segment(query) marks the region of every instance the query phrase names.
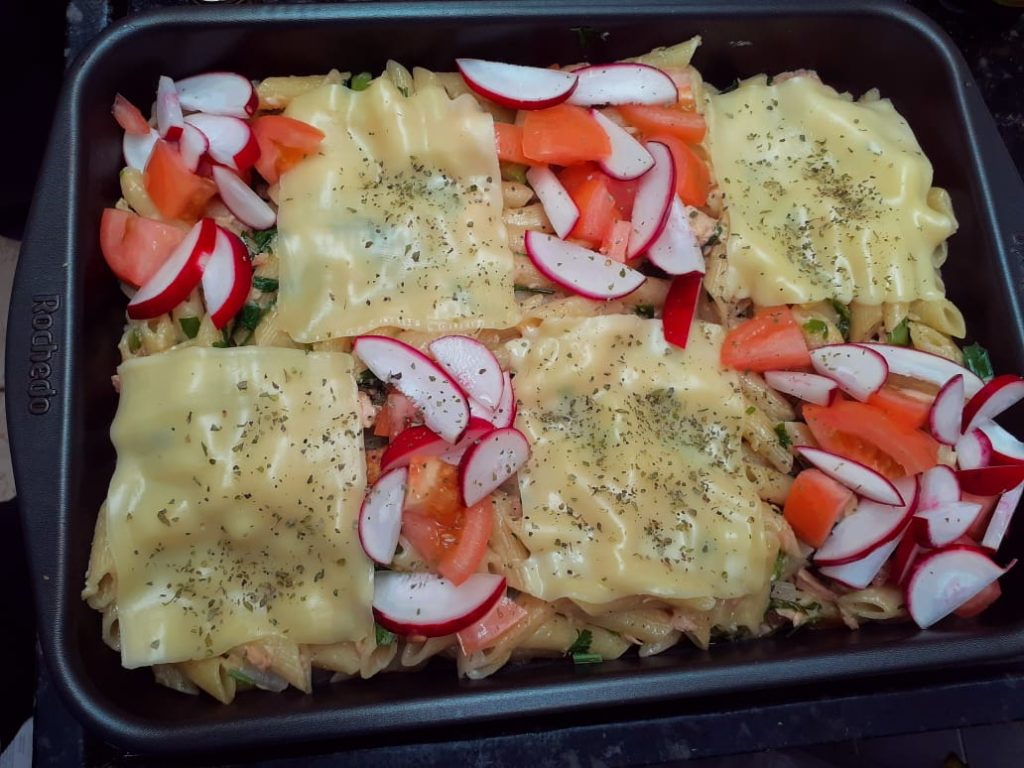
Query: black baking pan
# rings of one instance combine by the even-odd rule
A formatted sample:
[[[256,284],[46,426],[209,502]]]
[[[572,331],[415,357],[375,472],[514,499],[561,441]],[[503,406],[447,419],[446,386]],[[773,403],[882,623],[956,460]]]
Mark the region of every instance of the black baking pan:
[[[715,694],[740,696],[750,689],[827,682],[837,694],[844,678],[971,664],[1024,653],[1024,573],[1018,567],[1004,579],[1004,598],[978,622],[949,621],[926,633],[906,624],[826,631],[715,646],[708,652],[682,647],[650,659],[629,658],[585,668],[558,661],[511,667],[482,682],[458,681],[452,666],[439,663],[417,674],[389,675],[322,688],[314,694],[242,695],[230,707],[157,687],[147,670],[128,672],[100,639],[99,617],[79,599],[97,510],[103,500],[116,459],[108,435],[117,400],[111,386],[125,301],[99,255],[98,230],[101,209],[119,196],[120,132],[109,111],[115,91],[147,104],[159,74],[176,77],[216,68],[255,76],[322,72],[331,67],[380,70],[389,56],[405,63],[450,70],[455,56],[476,56],[541,66],[553,61],[612,60],[701,34],[705,40],[694,62],[709,81],[723,86],[739,76],[804,67],[817,69],[828,83],[857,94],[878,86],[909,121],[935,167],[936,183],[950,191],[960,223],[944,273],[951,297],[964,309],[973,337],[990,348],[997,371],[1024,371],[1024,331],[1019,293],[1024,277],[1024,189],[958,51],[930,21],[899,2],[642,2],[557,0],[543,3],[461,2],[175,9],[135,16],[109,29],[76,63],[65,84],[17,272],[7,342],[7,408],[43,651],[57,684],[79,718],[102,737],[124,748],[157,752],[243,748],[305,740],[330,740],[336,745],[360,736],[504,719],[511,727],[524,716]],[[1017,526],[1004,545],[1004,555],[1024,556],[1024,526]]]

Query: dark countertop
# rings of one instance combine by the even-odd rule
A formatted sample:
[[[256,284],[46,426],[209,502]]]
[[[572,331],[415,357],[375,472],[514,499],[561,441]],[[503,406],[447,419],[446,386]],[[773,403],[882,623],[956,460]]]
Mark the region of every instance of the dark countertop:
[[[666,764],[693,758],[958,727],[1024,720],[1024,662],[968,669],[944,670],[938,683],[934,672],[844,683],[839,690],[816,687],[751,694],[739,702],[724,697],[637,709],[628,720],[605,721],[593,714],[556,723],[520,723],[521,732],[497,725],[458,735],[455,741],[439,741],[437,734],[405,743],[363,742],[348,752],[332,752],[330,746],[290,749],[288,754],[234,755],[212,760],[153,762],[140,757],[122,755],[86,736],[62,705],[44,669],[38,680],[35,735],[35,764],[41,766],[170,766],[257,765],[274,768],[356,765],[394,767],[414,763],[422,768],[463,764],[520,765],[529,760],[539,765],[607,765]],[[989,0],[912,0],[911,4],[925,11],[951,35],[965,56],[1019,170],[1024,171],[1024,10],[997,6]],[[72,57],[115,16],[148,8],[187,4],[187,0],[71,0],[68,12],[68,54]],[[298,0],[264,0],[268,3]]]

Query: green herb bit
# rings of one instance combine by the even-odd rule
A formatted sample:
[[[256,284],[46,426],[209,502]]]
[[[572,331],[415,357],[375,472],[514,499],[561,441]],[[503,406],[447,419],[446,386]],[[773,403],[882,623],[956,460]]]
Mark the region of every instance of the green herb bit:
[[[567,653],[573,655],[589,653],[592,641],[592,631],[585,629],[578,632],[576,639],[566,652]]]
[[[830,303],[837,315],[837,327],[844,339],[849,341],[851,324],[851,313],[849,307],[838,300],[833,298]]]
[[[222,330],[222,340],[213,343],[211,346],[218,348],[226,348],[234,346],[231,326],[229,325]]]
[[[138,328],[132,328],[129,333],[127,342],[129,351],[134,354],[140,350],[142,346],[142,338]]]
[[[555,293],[554,289],[543,287],[534,287],[516,284],[513,290],[528,293],[550,295]]]
[[[408,98],[410,95],[410,91],[407,87],[401,86],[397,86],[397,90],[403,95],[401,96]]]
[[[755,411],[757,410],[755,406],[751,405],[752,406],[748,406],[745,410],[746,415],[752,415],[757,412]]]
[[[824,338],[828,338],[828,325],[823,321],[817,318],[813,318],[804,323],[803,328],[808,334],[818,335]]]
[[[258,305],[248,301],[243,307],[239,315],[238,321],[242,327],[253,332],[259,324],[263,314],[263,309]]]
[[[356,380],[359,387],[368,388],[375,388],[383,385],[383,383],[371,370],[367,369],[360,373]]]
[[[911,341],[910,336],[909,323],[909,319],[905,317],[887,335],[887,339],[888,343],[899,346],[909,346]]]
[[[255,681],[239,669],[235,668],[230,668],[226,671],[228,675],[237,681],[255,687]]]
[[[500,172],[502,180],[512,182],[516,182],[522,184],[527,184],[527,167],[521,164],[506,162],[500,162]]]
[[[781,578],[786,562],[786,556],[784,552],[780,551],[777,555],[773,569],[771,581],[777,581]]]
[[[279,287],[279,279],[260,276],[254,276],[252,283],[253,287],[264,293],[276,292]]]
[[[782,447],[787,449],[791,446],[792,442],[784,424],[779,422],[774,428],[774,430]]]
[[[994,374],[988,351],[977,342],[963,348],[964,361],[967,368],[984,380],[987,381],[993,378]]]
[[[367,89],[371,83],[373,78],[371,74],[367,72],[361,72],[351,77],[349,87],[352,91],[362,91]]]
[[[655,308],[651,305],[643,304],[635,305],[633,310],[635,314],[643,318],[652,319],[655,317]]]
[[[188,339],[193,339],[197,336],[201,323],[200,317],[183,317],[179,319],[179,324],[183,332]]]
[[[277,228],[272,228],[267,230],[247,232],[242,233],[242,238],[249,250],[251,255],[267,252],[271,250],[271,245],[277,234]]]
[[[573,663],[579,665],[600,663],[604,660],[601,655],[596,653],[573,653],[572,656]]]
[[[396,635],[380,625],[375,624],[376,644],[380,647],[392,645],[396,639]]]

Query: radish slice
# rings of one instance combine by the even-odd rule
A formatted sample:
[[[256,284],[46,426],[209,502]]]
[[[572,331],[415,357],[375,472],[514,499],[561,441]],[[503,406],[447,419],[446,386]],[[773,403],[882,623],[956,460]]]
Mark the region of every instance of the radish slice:
[[[956,444],[961,434],[961,423],[964,409],[965,397],[964,378],[962,374],[957,374],[944,384],[936,396],[929,413],[928,421],[931,434],[941,443],[952,446]]]
[[[703,277],[702,273],[695,272],[675,277],[669,289],[662,311],[662,330],[666,341],[682,349],[686,348],[690,331],[697,309]]]
[[[210,318],[216,328],[221,329],[241,310],[249,293],[252,277],[252,268],[245,245],[236,235],[222,227],[218,227],[217,238],[215,247],[203,272],[201,280],[204,299]]]
[[[967,602],[1006,572],[976,547],[955,546],[925,555],[917,561],[906,587],[906,600],[908,609],[912,617],[921,628],[928,628]]]
[[[601,254],[537,231],[528,230],[524,238],[527,252],[534,264],[545,276],[574,293],[596,300],[607,300],[620,298],[636,290],[647,279],[643,274]]]
[[[927,545],[933,547],[940,547],[950,544],[965,534],[978,517],[983,508],[982,504],[971,502],[958,501],[943,506],[917,512],[916,517],[925,521],[926,525],[924,531]]]
[[[466,452],[460,465],[460,485],[464,504],[468,507],[478,503],[516,473],[529,460],[530,450],[526,436],[514,428],[494,429]]]
[[[160,76],[158,84],[156,104],[157,129],[161,137],[171,141],[176,141],[180,139],[184,124],[184,119],[178,93],[173,80],[165,76]]]
[[[494,417],[494,409],[484,405],[471,397],[467,397],[471,418],[478,418],[486,421],[491,422]]]
[[[631,180],[639,178],[654,166],[655,160],[647,149],[623,128],[595,109],[591,109],[590,114],[604,130],[610,141],[611,154],[599,161],[599,165],[606,174],[618,180]]]
[[[902,586],[912,571],[913,565],[919,556],[927,550],[918,543],[918,531],[924,529],[925,523],[917,518],[912,518],[911,522],[904,534],[900,539],[892,559],[890,567],[890,580],[897,585]]]
[[[700,245],[690,223],[690,219],[681,200],[677,196],[673,198],[667,221],[662,232],[647,250],[646,257],[655,265],[670,275],[680,275],[695,272],[703,274],[705,270],[705,263]]]
[[[185,122],[192,125],[204,134],[209,144],[208,154],[213,160],[238,172],[243,172],[252,166],[259,157],[260,151],[254,134],[246,122],[235,117],[205,114],[194,114],[185,118]]]
[[[195,173],[198,168],[203,155],[209,151],[209,143],[205,135],[191,124],[184,123],[178,149],[183,160],[190,171]]]
[[[988,466],[991,462],[993,448],[990,439],[986,433],[979,429],[973,429],[958,439],[955,446],[958,468],[965,470],[977,469]]]
[[[1024,465],[1008,465],[1006,466],[992,466],[958,471],[957,475],[962,491],[979,496],[993,496],[1005,493],[1015,488],[1024,481]]]
[[[196,223],[163,265],[134,295],[127,305],[127,314],[134,319],[150,319],[169,312],[186,298],[199,283],[207,260],[217,243],[218,227],[212,219],[206,218]]]
[[[402,514],[408,478],[408,468],[399,467],[381,475],[372,487],[363,502],[358,522],[358,534],[364,551],[372,560],[383,565],[390,564],[396,551],[400,535],[402,522]]]
[[[244,224],[256,230],[264,230],[273,227],[276,222],[276,212],[247,184],[234,171],[222,166],[213,166],[212,173],[220,197],[229,210]]]
[[[396,468],[408,466],[414,457],[437,457],[449,464],[458,466],[464,453],[485,435],[495,429],[491,422],[472,416],[463,436],[454,446],[425,426],[415,426],[402,430],[385,448],[381,457],[381,471],[386,472]]]
[[[547,166],[537,166],[529,169],[526,173],[527,180],[541,203],[545,213],[558,236],[564,239],[574,227],[579,218],[579,209],[557,177]]]
[[[820,374],[833,379],[843,391],[860,401],[865,401],[872,395],[879,391],[887,379],[889,372],[885,359],[874,350],[854,344],[833,344],[816,348],[810,352],[813,367]]]
[[[764,373],[764,379],[769,386],[778,391],[816,405],[827,406],[835,399],[838,393],[838,384],[830,378],[810,373],[782,371],[769,371]]]
[[[676,196],[676,171],[672,155],[667,146],[657,141],[649,141],[645,147],[654,159],[655,165],[642,176],[638,184],[632,212],[632,228],[627,247],[627,257],[632,259],[644,253],[663,231]]]
[[[818,448],[807,446],[797,446],[795,450],[805,459],[833,479],[849,488],[859,495],[885,505],[903,505],[905,500],[895,485],[881,474],[863,464],[837,454]]]
[[[823,544],[813,556],[814,562],[820,566],[833,566],[844,565],[862,559],[878,548],[896,539],[905,531],[915,513],[918,494],[916,478],[902,478],[898,482],[909,500],[907,504],[893,506],[879,503],[866,499],[861,499],[854,512],[839,521]]]
[[[678,100],[678,90],[672,78],[662,70],[644,64],[624,62],[584,67],[575,71],[579,83],[569,98],[570,103],[583,106],[633,104],[675,104]]]
[[[988,439],[991,450],[990,464],[1024,464],[1024,444],[1013,435],[999,425],[994,422],[982,422],[977,425],[974,431],[981,431]]]
[[[918,507],[918,513],[961,501],[961,490],[955,473],[950,467],[943,465],[937,465],[927,470],[920,475],[920,497]]]
[[[154,128],[147,134],[139,135],[125,133],[122,143],[122,149],[125,162],[127,166],[140,171],[144,171],[154,147],[160,136]]]
[[[427,426],[451,444],[457,443],[468,425],[470,416],[467,398],[453,379],[431,360],[414,348],[395,339],[381,336],[365,335],[355,339],[353,351],[379,379],[394,386],[421,409]]]
[[[501,399],[494,411],[493,416],[490,420],[494,427],[499,429],[509,427],[514,423],[517,413],[517,402],[510,373],[503,371],[504,385]]]
[[[998,550],[1012,520],[1024,492],[1024,485],[1020,485],[1002,495],[997,503],[981,542],[982,546],[994,551]]]
[[[430,353],[441,367],[454,378],[468,396],[493,409],[500,401],[504,386],[503,372],[495,356],[484,344],[470,337],[459,335],[451,335],[436,339],[429,344]]]
[[[472,417],[470,423],[460,441],[454,446],[446,446],[446,450],[438,457],[446,463],[459,466],[467,451],[479,444],[485,437],[495,430],[495,426],[488,421]]]
[[[396,634],[438,637],[457,632],[484,617],[505,593],[506,581],[504,576],[485,573],[474,573],[458,587],[447,579],[430,573],[407,573],[395,571],[378,571],[374,576],[373,612],[377,623]]]
[[[862,558],[840,565],[819,567],[820,573],[853,589],[862,589],[868,586],[875,578],[889,557],[902,541],[902,535],[871,551]]]
[[[565,101],[577,86],[578,78],[574,73],[552,69],[524,66],[461,57],[456,63],[467,85],[475,92],[494,102],[510,108],[532,110],[553,106]]]
[[[256,112],[259,103],[256,91],[251,81],[241,75],[227,72],[212,72],[194,76],[177,81],[176,85],[182,107],[191,111],[244,118],[251,116]]]
[[[997,377],[986,383],[978,393],[974,395],[964,408],[962,420],[963,431],[967,432],[982,422],[992,420],[1024,398],[1024,378],[1010,374],[1004,374]]]
[[[943,357],[908,347],[873,343],[858,344],[878,352],[886,361],[890,373],[929,382],[939,387],[943,386],[956,375],[964,375],[965,391],[966,396],[971,397],[984,387],[982,379],[967,369]]]

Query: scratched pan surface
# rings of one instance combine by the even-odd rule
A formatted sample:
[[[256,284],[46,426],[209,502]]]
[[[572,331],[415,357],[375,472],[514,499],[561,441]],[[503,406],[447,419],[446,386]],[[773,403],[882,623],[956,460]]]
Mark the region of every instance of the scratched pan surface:
[[[1015,569],[1004,581],[1005,598],[978,623],[950,622],[925,633],[906,625],[868,627],[856,633],[836,630],[716,646],[709,652],[683,647],[651,659],[629,658],[579,669],[560,661],[511,667],[484,681],[458,681],[451,666],[439,663],[413,675],[391,675],[321,688],[315,694],[243,695],[231,706],[177,694],[155,685],[148,670],[126,671],[100,638],[99,617],[79,600],[96,512],[105,495],[115,458],[108,434],[117,401],[110,384],[125,301],[110,277],[97,246],[101,208],[117,198],[121,135],[108,110],[116,90],[145,105],[160,73],[178,77],[204,70],[234,70],[252,77],[325,71],[331,67],[380,70],[387,59],[448,70],[455,56],[476,56],[536,65],[584,59],[610,60],[701,34],[705,40],[695,62],[708,80],[723,86],[737,76],[805,67],[817,69],[828,83],[858,94],[878,85],[907,118],[936,168],[936,183],[950,191],[960,223],[944,273],[951,297],[964,308],[973,337],[990,348],[997,370],[1024,371],[1020,293],[1024,269],[1024,208],[1024,189],[958,52],[934,25],[901,3],[798,2],[640,3],[559,1],[543,3],[356,4],[176,9],[130,17],[101,36],[68,74],[24,243],[10,310],[6,379],[8,416],[43,650],[58,685],[78,717],[103,738],[123,748],[152,752],[201,751],[329,739],[333,745],[415,729],[443,736],[445,726],[501,718],[511,729],[547,713],[703,696],[742,695],[746,691],[916,670],[966,665],[1024,653],[1024,569]],[[1004,546],[1006,557],[1024,555],[1024,527],[1018,526]],[[584,50],[573,28],[583,24],[606,33]]]

